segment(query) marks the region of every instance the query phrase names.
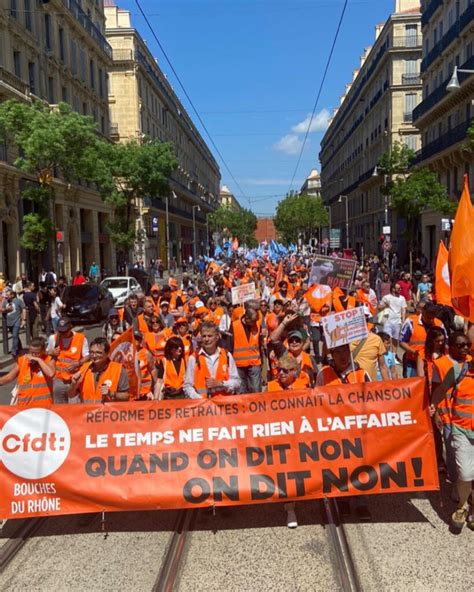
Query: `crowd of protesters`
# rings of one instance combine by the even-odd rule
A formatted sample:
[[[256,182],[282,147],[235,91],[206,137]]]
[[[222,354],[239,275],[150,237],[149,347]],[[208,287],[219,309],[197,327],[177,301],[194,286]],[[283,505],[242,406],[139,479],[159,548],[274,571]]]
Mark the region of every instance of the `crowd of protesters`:
[[[330,287],[323,277],[332,271],[327,262],[312,275],[314,255],[295,252],[273,262],[264,250],[263,255],[250,259],[236,251],[231,257],[188,266],[192,272],[183,274],[180,282],[172,273],[167,283],[154,283],[144,299],[132,294],[122,309],[111,309],[100,336],[89,343],[83,333],[76,332],[70,320],[62,314],[61,294],[67,282],[50,271],[42,276],[38,289],[22,275],[12,287],[4,287],[2,309],[13,337],[13,355],[20,354],[19,331],[28,318],[33,336],[28,353],[19,357],[11,371],[0,379],[0,385],[17,380],[16,404],[22,406],[46,406],[55,403],[96,403],[140,399],[171,400],[244,394],[420,376],[426,379],[427,398],[430,402],[440,474],[455,485],[452,493],[457,505],[451,520],[451,527],[459,530],[466,524],[474,530],[474,520],[468,504],[474,472],[474,366],[472,360],[473,327],[448,306],[436,303],[433,277],[424,260],[417,260],[412,274],[374,255],[359,261],[352,285],[344,289]],[[321,327],[324,315],[362,306],[371,332],[361,340],[328,350]],[[134,392],[125,366],[109,356],[111,347],[126,331],[133,333],[140,376],[138,391]],[[366,498],[362,496],[339,502],[342,515],[353,512],[362,520],[372,519]],[[232,304],[232,287],[254,282],[256,296],[242,304]],[[72,283],[98,280],[98,270],[94,263],[87,275],[77,273]],[[287,526],[298,526],[294,504],[287,504]],[[158,280],[164,273],[157,263]]]

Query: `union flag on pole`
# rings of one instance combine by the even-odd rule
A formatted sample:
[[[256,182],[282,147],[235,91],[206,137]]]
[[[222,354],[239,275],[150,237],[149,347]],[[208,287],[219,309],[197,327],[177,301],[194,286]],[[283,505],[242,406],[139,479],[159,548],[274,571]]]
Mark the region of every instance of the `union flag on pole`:
[[[463,192],[457,210],[451,237],[449,256],[449,269],[451,284],[452,305],[457,314],[474,323],[474,209],[471,201],[467,175],[465,175]]]

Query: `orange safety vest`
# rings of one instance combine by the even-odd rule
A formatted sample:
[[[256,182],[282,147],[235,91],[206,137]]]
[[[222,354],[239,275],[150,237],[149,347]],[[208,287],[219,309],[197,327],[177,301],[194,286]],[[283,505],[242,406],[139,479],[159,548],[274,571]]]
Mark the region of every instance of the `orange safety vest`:
[[[373,296],[372,294],[372,300],[370,296],[370,294],[365,293],[362,289],[358,289],[357,292],[357,299],[363,304],[367,305],[372,316],[373,315],[374,315],[376,311],[377,305],[376,295],[374,301]]]
[[[166,328],[158,333],[150,332],[145,333],[144,337],[146,346],[152,355],[155,360],[162,358],[164,355],[164,350],[167,340],[174,334],[171,328]]]
[[[408,344],[411,348],[418,352],[419,357],[423,360],[425,359],[425,345],[427,333],[426,329],[422,322],[420,322],[421,318],[421,315],[410,315],[409,319],[411,319],[413,328],[412,334],[410,340]],[[435,318],[433,326],[442,327],[442,322]],[[407,358],[412,360],[416,359],[413,355],[406,351]]]
[[[331,310],[332,292],[329,286],[322,284],[313,284],[303,296],[307,301],[311,308],[311,312],[310,317],[312,322],[319,323],[322,316],[325,316]]]
[[[310,386],[309,383],[308,376],[305,374],[300,374],[300,376],[290,385],[286,388],[282,387],[279,382],[275,379],[268,382],[267,387],[267,392],[272,392],[286,390],[295,390],[308,388]]]
[[[62,349],[62,341],[59,337],[59,343],[60,351],[56,363],[56,377],[66,382],[70,382],[72,375],[73,374],[66,371],[66,367],[70,365],[71,363],[80,361],[82,357],[82,353],[85,336],[81,333],[74,332],[68,349]],[[58,343],[58,335],[55,333],[55,343]]]
[[[185,335],[184,337],[180,336],[183,342],[184,346],[184,357],[186,361],[187,362],[192,352],[192,346],[193,348],[192,339],[190,335]]]
[[[322,379],[322,385],[326,386],[330,386],[344,384],[349,384],[364,383],[366,373],[362,368],[358,368],[354,371],[351,370],[342,376],[338,375],[332,366],[323,366],[318,377],[318,385]]]
[[[224,309],[221,307],[216,307],[215,311],[210,311],[206,318],[206,320],[215,324],[218,326],[222,317],[224,314]]]
[[[138,331],[145,335],[146,333],[150,332],[150,329],[145,318],[144,313],[140,313],[137,318],[138,327]]]
[[[433,366],[436,367],[441,383],[442,383],[449,371],[457,364],[459,372],[457,374],[461,372],[463,364],[454,360],[448,355],[444,355],[433,361]],[[440,418],[444,424],[451,424],[452,412],[453,398],[447,396],[440,401],[437,407],[437,411]]]
[[[18,388],[17,406],[21,408],[31,408],[35,407],[46,408],[50,407],[53,403],[53,399],[52,380],[45,377],[39,366],[35,364],[36,368],[32,370],[29,362],[24,355],[18,359],[18,375],[17,390]],[[42,359],[46,362],[50,362],[52,357],[43,355]]]
[[[219,395],[224,395],[228,393],[225,389],[213,389],[210,394],[206,386],[206,379],[211,377],[204,355],[198,354],[196,357],[196,362],[194,378],[194,387],[199,394],[204,397],[213,397]],[[224,349],[220,348],[219,353],[219,358],[216,372],[215,379],[221,381],[225,381],[229,379],[229,371],[228,354]]]
[[[165,358],[163,361],[163,365],[164,371],[163,378],[164,388],[169,387],[178,390],[183,388],[186,368],[186,363],[184,359],[181,359],[180,365],[179,372],[177,372],[174,362]]]
[[[260,324],[258,324],[250,330],[249,339],[242,324],[241,319],[232,323],[234,342],[233,356],[237,367],[261,366],[260,347]]]
[[[155,301],[151,296],[148,300],[153,303],[154,314],[155,316],[159,316],[161,314],[160,301],[161,299],[159,298]]]
[[[91,363],[89,362],[83,365],[81,369],[81,373],[83,377],[80,387],[81,398],[84,403],[93,404],[98,404],[102,402],[101,388],[105,383],[109,387],[109,391],[113,393],[117,392],[119,382],[123,367],[120,363],[116,362],[110,361],[107,367],[99,377],[96,385],[94,379],[94,373],[91,368]]]
[[[172,292],[169,297],[169,298],[160,297],[159,300],[160,305],[161,303],[161,301],[164,300],[169,300],[169,309],[172,310],[176,310],[177,306],[176,301],[177,301],[177,297],[175,293]]]
[[[467,373],[461,381],[457,383],[453,391],[452,397],[451,418],[451,423],[456,426],[464,430],[467,430],[472,433],[471,437],[474,437],[474,371],[469,367]]]
[[[152,377],[148,365],[148,356],[149,352],[148,349],[143,348],[138,351],[137,355],[140,374],[140,396],[144,396],[149,394],[152,390]]]

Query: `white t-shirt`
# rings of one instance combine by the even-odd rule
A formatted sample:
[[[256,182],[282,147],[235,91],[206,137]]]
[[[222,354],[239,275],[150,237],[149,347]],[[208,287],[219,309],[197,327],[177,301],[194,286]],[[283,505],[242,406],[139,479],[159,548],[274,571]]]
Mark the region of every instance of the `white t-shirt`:
[[[386,320],[391,323],[398,324],[402,324],[402,317],[401,313],[402,309],[406,309],[407,305],[405,297],[401,295],[400,296],[396,296],[392,294],[388,294],[382,298],[381,304],[388,305],[388,308],[384,309],[383,314],[387,315]]]
[[[58,318],[60,315],[61,309],[63,308],[63,304],[58,295],[51,304],[51,318]]]

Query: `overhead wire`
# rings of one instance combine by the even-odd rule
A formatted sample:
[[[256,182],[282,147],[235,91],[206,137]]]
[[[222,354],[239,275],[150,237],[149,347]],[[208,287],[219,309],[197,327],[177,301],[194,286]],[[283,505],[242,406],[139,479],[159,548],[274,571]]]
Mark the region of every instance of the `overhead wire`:
[[[308,124],[303,142],[300,151],[290,184],[288,190],[288,194],[291,191],[300,163],[311,127],[319,101],[329,68],[337,41],[344,17],[348,2],[348,0],[345,0],[334,37],[323,75],[316,98],[310,120]]]
[[[175,77],[188,101],[200,123],[207,135],[211,143],[228,173],[243,197],[248,201],[251,207],[251,201],[247,196],[234,176],[217,146],[189,95],[165,50],[154,30],[144,11],[143,10],[139,0],[134,0],[137,6],[150,31],[164,56]]]

